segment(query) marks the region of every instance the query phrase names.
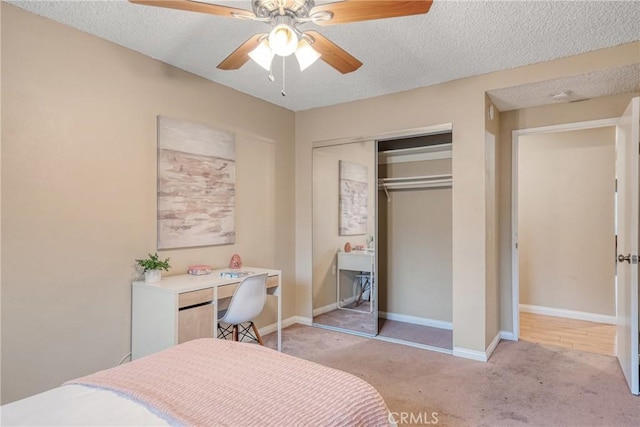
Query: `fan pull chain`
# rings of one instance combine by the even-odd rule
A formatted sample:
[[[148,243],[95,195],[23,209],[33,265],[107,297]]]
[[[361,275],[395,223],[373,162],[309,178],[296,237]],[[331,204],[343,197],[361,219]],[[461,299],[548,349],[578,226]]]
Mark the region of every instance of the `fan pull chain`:
[[[285,87],[285,58],[283,55],[282,60],[283,65],[282,70],[282,89],[281,94],[284,98],[286,96]]]

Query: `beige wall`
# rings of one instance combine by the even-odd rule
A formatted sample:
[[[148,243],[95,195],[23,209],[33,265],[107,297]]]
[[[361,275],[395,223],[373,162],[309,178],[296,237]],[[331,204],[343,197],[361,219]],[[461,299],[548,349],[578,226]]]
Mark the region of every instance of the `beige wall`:
[[[568,103],[511,111],[500,114],[499,163],[499,180],[500,254],[500,329],[506,331],[513,331],[511,238],[511,192],[512,134],[514,130],[525,129],[617,117],[621,116],[633,96],[638,96],[638,93],[628,93],[593,99],[576,103]],[[636,59],[640,55],[637,51]]]
[[[376,147],[374,141],[365,141],[324,147],[314,148],[313,153],[313,209],[314,213],[313,230],[313,263],[314,269],[313,284],[313,308],[317,309],[337,302],[336,275],[337,251],[343,249],[346,242],[356,245],[366,245],[366,240],[369,235],[375,233],[375,196],[377,192],[377,187],[375,179],[375,163]],[[367,233],[362,235],[339,236],[339,164],[340,160],[344,160],[367,167],[369,180],[368,193],[368,214]],[[342,288],[346,289],[343,282]]]
[[[487,257],[486,237],[487,223],[485,167],[486,148],[485,91],[548,80],[636,63],[640,60],[640,43],[637,42],[557,60],[465,79],[413,90],[339,105],[308,110],[296,114],[296,263],[297,305],[300,315],[311,317],[311,247],[311,147],[314,141],[375,136],[401,131],[452,122],[453,136],[453,259],[453,337],[454,351],[458,348],[483,353],[492,338],[490,323],[495,324],[496,313],[487,313],[487,307],[498,307],[498,294],[487,285],[487,265],[492,259]],[[505,154],[502,149],[497,149],[501,160]],[[507,264],[501,253],[500,264]],[[498,200],[502,207],[501,196]]]
[[[379,310],[391,313],[447,322],[452,322],[452,188],[431,188],[397,191],[390,191],[390,202],[383,192],[379,192],[378,253]],[[433,175],[451,173],[451,159],[434,160],[379,165],[379,177],[399,177]]]
[[[61,384],[65,380],[112,366],[130,351],[130,283],[136,276],[133,260],[156,250],[156,115],[161,114],[211,126],[235,133],[237,153],[236,244],[223,246],[165,251],[160,256],[171,257],[171,274],[183,274],[189,264],[207,263],[219,268],[227,265],[233,252],[241,253],[245,264],[281,268],[284,272],[283,317],[295,315],[293,214],[294,113],[213,83],[108,42],[2,3],[2,230],[2,398],[5,403]],[[259,322],[263,325],[275,321],[273,303]]]
[[[615,126],[601,128],[521,136],[518,145],[518,206],[519,298],[522,304],[615,316],[615,259],[614,201],[615,179]]]

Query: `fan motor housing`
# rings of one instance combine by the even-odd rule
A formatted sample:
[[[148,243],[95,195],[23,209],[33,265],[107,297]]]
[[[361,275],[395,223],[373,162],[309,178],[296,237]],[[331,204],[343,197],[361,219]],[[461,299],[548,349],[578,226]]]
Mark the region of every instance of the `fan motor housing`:
[[[268,18],[273,17],[274,14],[278,14],[281,6],[285,11],[285,13],[294,18],[308,18],[311,10],[315,5],[314,0],[253,0],[252,7],[255,15],[260,18]]]

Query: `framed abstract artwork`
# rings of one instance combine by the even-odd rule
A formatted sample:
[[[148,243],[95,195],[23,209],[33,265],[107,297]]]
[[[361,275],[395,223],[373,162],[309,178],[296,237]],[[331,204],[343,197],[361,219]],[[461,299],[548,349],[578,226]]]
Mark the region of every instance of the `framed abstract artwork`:
[[[340,159],[339,164],[339,236],[367,234],[368,206],[368,170],[367,166],[361,165],[346,161]]]
[[[215,245],[231,244],[235,242],[235,176],[236,170],[235,139],[233,134],[208,127],[158,115],[158,134],[157,243],[158,249],[180,248]]]

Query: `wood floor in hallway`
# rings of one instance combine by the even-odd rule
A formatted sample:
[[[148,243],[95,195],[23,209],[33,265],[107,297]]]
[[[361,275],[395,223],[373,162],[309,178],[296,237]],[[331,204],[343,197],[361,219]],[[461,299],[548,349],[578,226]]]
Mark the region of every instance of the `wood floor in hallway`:
[[[547,345],[551,345],[610,356],[615,356],[616,325],[598,323],[572,319],[520,312],[520,340]]]

